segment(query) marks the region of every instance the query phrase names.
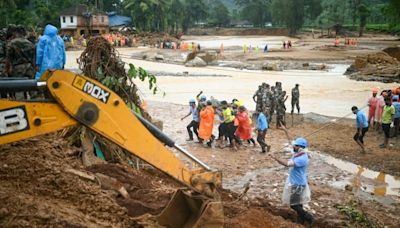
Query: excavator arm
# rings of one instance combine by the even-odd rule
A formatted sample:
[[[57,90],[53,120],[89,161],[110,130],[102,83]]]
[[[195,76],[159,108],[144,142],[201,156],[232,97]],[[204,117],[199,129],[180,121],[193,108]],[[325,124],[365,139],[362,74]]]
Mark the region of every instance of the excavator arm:
[[[142,118],[134,115],[119,96],[99,82],[71,72],[62,70],[57,70],[53,72],[46,72],[46,81],[41,82],[29,81],[25,83],[15,81],[10,84],[0,81],[0,88],[4,91],[18,90],[18,86],[27,90],[34,87],[42,86],[46,87],[53,100],[49,102],[39,101],[16,101],[0,99],[0,145],[55,131],[78,124],[83,124],[104,137],[182,183],[195,192],[178,191],[164,211],[158,218],[159,224],[171,227],[188,227],[205,226],[220,227],[223,223],[222,207],[217,190],[221,187],[222,181],[221,173],[215,170],[211,170],[208,166],[177,145],[149,122]],[[195,167],[190,169],[183,160],[178,158],[177,154],[187,157]],[[181,214],[181,218],[176,214],[177,210]],[[175,147],[175,152],[170,148]]]

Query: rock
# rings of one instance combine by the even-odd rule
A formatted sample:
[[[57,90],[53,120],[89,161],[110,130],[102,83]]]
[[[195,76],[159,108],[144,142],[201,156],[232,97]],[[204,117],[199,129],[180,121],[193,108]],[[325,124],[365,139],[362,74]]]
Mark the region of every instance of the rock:
[[[305,67],[309,67],[309,63],[303,63],[302,66]]]
[[[386,48],[382,51],[388,54],[390,56],[397,59],[399,62],[400,60],[400,47],[390,47]]]
[[[205,53],[200,53],[196,56],[198,57],[205,61],[208,64],[213,62],[217,60],[217,53],[214,51],[210,51]]]
[[[160,54],[156,54],[158,55],[154,55],[156,56],[154,57],[156,61],[164,61],[164,56]]]
[[[350,191],[354,190],[353,189],[353,186],[352,186],[348,184],[345,186],[345,190]]]
[[[185,65],[185,66],[190,67],[203,67],[207,66],[207,63],[202,59],[198,57],[196,57],[192,60],[188,61]]]
[[[262,67],[262,70],[273,71],[282,71],[279,66],[275,63],[264,63]]]

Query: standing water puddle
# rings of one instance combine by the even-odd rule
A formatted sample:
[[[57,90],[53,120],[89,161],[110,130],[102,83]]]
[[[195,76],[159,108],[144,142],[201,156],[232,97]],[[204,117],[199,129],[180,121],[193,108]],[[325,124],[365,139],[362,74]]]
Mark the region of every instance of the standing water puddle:
[[[382,172],[377,172],[357,165],[353,163],[341,160],[321,153],[315,152],[320,158],[328,164],[332,165],[339,169],[354,175],[354,176],[341,180],[333,182],[331,186],[338,187],[344,189],[346,185],[350,184],[354,187],[360,188],[366,192],[372,193],[378,196],[384,196],[389,195],[396,196],[400,196],[400,177],[389,175]]]

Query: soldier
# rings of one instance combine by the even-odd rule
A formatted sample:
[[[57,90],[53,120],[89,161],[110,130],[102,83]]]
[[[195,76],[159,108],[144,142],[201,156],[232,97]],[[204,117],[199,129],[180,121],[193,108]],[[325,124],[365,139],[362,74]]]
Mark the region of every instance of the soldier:
[[[23,36],[27,35],[26,34],[25,28],[21,26],[17,26],[15,27],[9,27],[9,31],[6,32],[10,35],[10,40],[7,46],[6,53],[7,68],[7,72],[9,77],[26,77],[30,79],[34,79],[35,69],[34,70],[35,62],[35,46]]]
[[[276,124],[277,128],[278,128],[283,125],[286,126],[285,115],[286,110],[285,103],[288,97],[287,95],[286,97],[286,91],[282,91],[282,92],[279,96],[278,94],[277,105],[277,122]]]
[[[4,30],[2,28],[0,31],[0,77],[5,77],[6,75],[6,66],[5,68],[6,62],[6,35]]]
[[[273,87],[272,85],[271,90],[271,103],[269,115],[269,120],[268,118],[269,123],[272,121],[273,115],[276,109],[277,103],[277,91],[274,85]]]
[[[299,88],[299,84],[296,84],[294,88],[292,90],[291,107],[292,105],[291,114],[295,113],[294,112],[294,107],[296,106],[298,113],[299,115],[300,113],[299,99],[300,95]]]
[[[253,100],[256,104],[256,111],[261,112],[262,110],[262,102],[263,92],[263,88],[261,84],[258,89],[253,96]]]
[[[265,115],[265,116],[269,117],[270,115],[272,95],[271,91],[270,86],[269,84],[266,84],[265,89],[263,95],[263,112]]]

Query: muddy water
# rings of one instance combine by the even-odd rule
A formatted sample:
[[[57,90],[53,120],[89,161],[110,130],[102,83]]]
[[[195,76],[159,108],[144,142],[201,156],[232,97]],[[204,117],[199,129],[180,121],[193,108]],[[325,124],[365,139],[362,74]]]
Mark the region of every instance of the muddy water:
[[[162,71],[174,73],[188,71],[189,77],[171,77],[167,76],[158,78],[158,84],[161,90],[165,92],[166,96],[159,95],[153,96],[148,89],[148,83],[138,83],[141,92],[145,95],[145,99],[180,104],[186,104],[189,99],[194,97],[199,91],[203,91],[208,97],[213,96],[219,100],[236,98],[243,101],[245,105],[251,109],[255,108],[252,97],[259,84],[263,82],[273,84],[277,81],[282,81],[284,90],[289,91],[296,83],[300,83],[300,90],[301,96],[300,103],[303,113],[311,112],[331,116],[343,116],[349,113],[352,106],[356,105],[360,107],[364,106],[372,88],[392,88],[395,84],[386,84],[375,82],[363,82],[353,81],[342,75],[343,72],[303,71],[266,72],[248,71],[243,71],[218,67],[196,68],[188,68],[183,66],[159,63],[147,62],[139,60],[125,59],[128,62],[144,68],[155,71]],[[214,74],[227,75],[231,77],[190,77],[191,73]],[[285,105],[290,106],[290,98]]]
[[[349,113],[352,106],[356,105],[360,107],[364,106],[372,88],[385,89],[392,88],[396,84],[387,84],[376,82],[362,82],[350,80],[342,74],[345,70],[345,65],[338,65],[328,72],[324,71],[285,71],[281,72],[261,71],[246,71],[221,67],[189,68],[185,66],[123,58],[128,63],[132,63],[145,69],[152,71],[171,73],[171,76],[158,77],[158,84],[161,91],[158,95],[154,95],[149,91],[147,82],[136,81],[144,98],[149,100],[174,103],[179,104],[186,104],[189,99],[194,97],[199,91],[203,91],[206,96],[213,96],[219,100],[236,98],[243,101],[246,106],[251,109],[255,109],[255,104],[252,99],[252,97],[259,84],[263,82],[273,84],[277,81],[283,82],[283,88],[290,93],[291,88],[297,83],[299,83],[301,96],[300,100],[301,110],[304,113],[312,112],[324,115],[333,116],[343,116]],[[67,69],[78,69],[76,61],[82,51],[67,52]],[[124,56],[129,56],[133,53],[142,50],[131,48],[127,48],[117,50]],[[190,74],[219,75],[225,75],[230,77],[191,77]],[[177,73],[187,72],[189,77],[173,77]],[[290,97],[285,105],[290,109]],[[271,39],[279,40],[282,38],[276,37]],[[166,92],[166,97],[162,96],[162,92]],[[254,38],[257,40],[265,38]],[[245,37],[243,41],[248,41]]]
[[[344,189],[346,185],[351,185],[362,190],[363,191],[374,194],[378,196],[385,196],[387,195],[400,196],[400,177],[388,175],[382,172],[377,172],[357,165],[353,163],[334,158],[328,155],[323,154],[319,153],[313,153],[321,157],[321,159],[327,163],[336,167],[337,168],[350,174],[349,178],[344,178],[343,180],[335,181],[331,183],[332,186],[337,187]]]

